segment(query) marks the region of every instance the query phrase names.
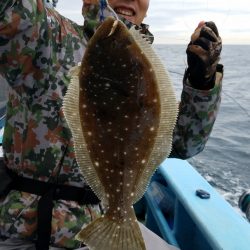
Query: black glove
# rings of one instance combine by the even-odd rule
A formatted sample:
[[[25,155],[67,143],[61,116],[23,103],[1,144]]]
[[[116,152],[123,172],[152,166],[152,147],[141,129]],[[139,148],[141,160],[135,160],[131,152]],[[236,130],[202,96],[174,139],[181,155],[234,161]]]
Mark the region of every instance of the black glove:
[[[207,90],[213,88],[215,83],[215,78],[216,68],[220,59],[220,55],[222,48],[222,42],[220,37],[216,26],[214,22],[201,22],[193,34],[190,42],[188,46],[186,51],[187,55],[188,68],[186,74],[192,86],[197,89]]]

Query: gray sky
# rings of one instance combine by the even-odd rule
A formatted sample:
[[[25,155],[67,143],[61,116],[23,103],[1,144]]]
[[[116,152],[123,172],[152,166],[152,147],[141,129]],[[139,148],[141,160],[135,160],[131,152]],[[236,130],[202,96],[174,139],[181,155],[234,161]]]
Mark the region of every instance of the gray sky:
[[[150,7],[146,18],[144,22],[150,24],[150,30],[155,34],[155,43],[180,43],[185,44],[188,42],[193,31],[201,20],[207,21],[214,20],[218,28],[224,44],[250,44],[250,0],[150,0]],[[59,0],[57,11],[80,24],[84,22],[81,14],[82,0]]]

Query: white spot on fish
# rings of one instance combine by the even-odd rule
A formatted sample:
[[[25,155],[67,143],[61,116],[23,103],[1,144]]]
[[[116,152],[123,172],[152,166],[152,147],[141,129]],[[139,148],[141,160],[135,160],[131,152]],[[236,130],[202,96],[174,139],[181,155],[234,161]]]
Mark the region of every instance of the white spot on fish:
[[[152,127],[151,126],[150,131],[154,131],[155,129],[156,128]]]
[[[92,136],[92,132],[90,131],[89,130],[87,134],[89,135],[87,136]]]
[[[95,166],[99,167],[99,162],[96,161],[94,164],[95,164]]]
[[[146,160],[144,159],[140,162],[143,164],[147,163],[146,162]]]

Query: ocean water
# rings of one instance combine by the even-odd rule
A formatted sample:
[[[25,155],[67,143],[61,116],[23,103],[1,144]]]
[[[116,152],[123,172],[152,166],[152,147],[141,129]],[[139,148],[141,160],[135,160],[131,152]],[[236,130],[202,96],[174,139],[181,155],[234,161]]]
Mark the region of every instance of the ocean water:
[[[249,89],[250,55],[250,45],[224,45],[221,57],[221,62],[224,66],[224,76],[223,83],[222,100],[219,113],[209,140],[203,152],[188,160],[207,180],[211,184],[239,211],[238,206],[238,200],[243,191],[250,188],[250,94]],[[184,70],[186,66],[186,54],[185,52],[186,46],[180,45],[155,45],[156,50],[169,71],[179,99],[182,87],[182,79]]]

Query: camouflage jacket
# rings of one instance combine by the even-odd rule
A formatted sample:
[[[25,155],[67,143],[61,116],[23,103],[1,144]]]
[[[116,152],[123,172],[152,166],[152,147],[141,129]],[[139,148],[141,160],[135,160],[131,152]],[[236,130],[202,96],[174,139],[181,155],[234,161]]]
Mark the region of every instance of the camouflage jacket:
[[[60,15],[54,10],[45,8],[42,0],[6,0],[0,2],[0,73],[6,80],[10,87],[3,147],[7,166],[22,176],[48,182],[53,182],[57,180],[60,184],[82,187],[86,184],[75,159],[71,134],[62,112],[62,101],[70,80],[68,74],[69,69],[82,60],[88,37],[89,24],[86,19],[85,29]],[[215,87],[208,91],[194,90],[188,83],[184,83],[179,116],[174,133],[173,151],[172,155],[181,158],[188,158],[202,150],[212,129],[220,103],[221,75],[218,75]],[[37,205],[39,199],[36,195],[12,190],[8,195],[0,200],[0,235],[8,237],[14,237],[32,240],[36,239]],[[79,246],[73,236],[85,225],[99,215],[99,206],[81,206],[75,202],[60,200],[54,203],[52,225],[51,244],[58,247],[65,247],[73,249]],[[64,154],[64,159],[61,169],[58,165]]]

